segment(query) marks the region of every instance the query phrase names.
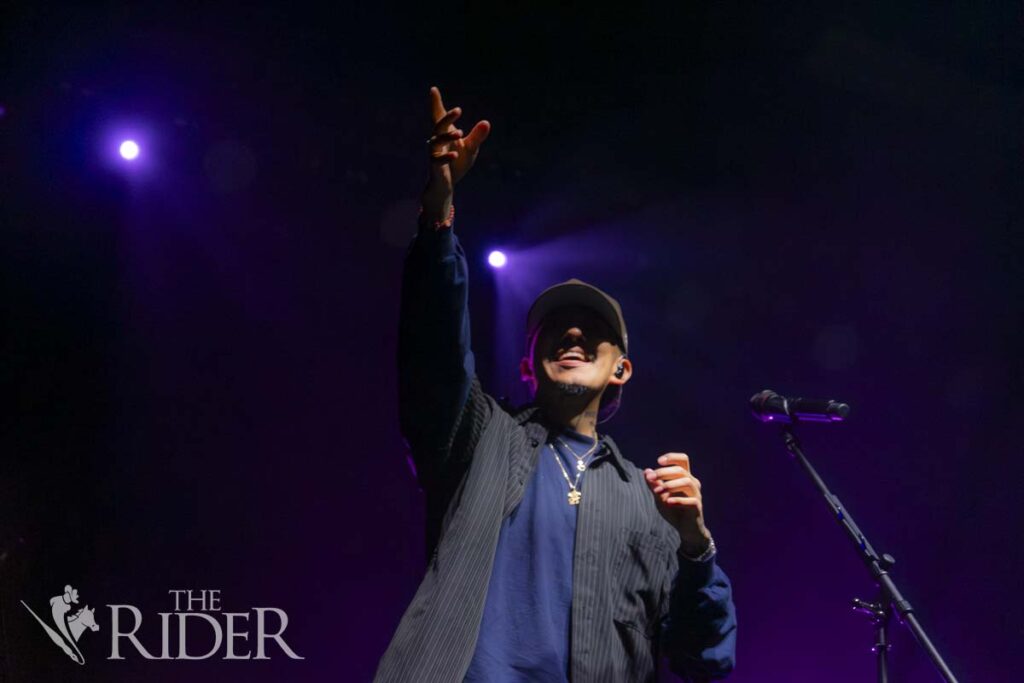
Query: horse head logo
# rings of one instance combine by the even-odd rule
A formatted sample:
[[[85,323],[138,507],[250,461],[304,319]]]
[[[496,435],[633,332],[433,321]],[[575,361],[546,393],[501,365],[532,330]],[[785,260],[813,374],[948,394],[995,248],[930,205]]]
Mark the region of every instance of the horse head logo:
[[[55,644],[59,647],[74,661],[81,666],[86,662],[77,645],[80,636],[87,629],[94,631],[100,630],[95,620],[94,610],[87,605],[79,609],[73,614],[69,615],[72,604],[78,604],[79,600],[78,590],[66,584],[62,595],[55,596],[50,599],[51,615],[56,630],[43,621],[24,601],[20,601],[43,628]]]

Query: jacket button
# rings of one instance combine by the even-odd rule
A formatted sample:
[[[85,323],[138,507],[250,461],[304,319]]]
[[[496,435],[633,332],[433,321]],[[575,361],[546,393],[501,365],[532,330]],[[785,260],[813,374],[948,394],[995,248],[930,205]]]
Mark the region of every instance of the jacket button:
[[[536,447],[539,445],[539,441],[534,438],[530,438],[530,443],[532,447]]]

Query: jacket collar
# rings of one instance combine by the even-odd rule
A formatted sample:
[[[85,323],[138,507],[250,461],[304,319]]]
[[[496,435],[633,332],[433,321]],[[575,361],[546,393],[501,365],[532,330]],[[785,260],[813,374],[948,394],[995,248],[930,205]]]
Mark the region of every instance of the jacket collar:
[[[631,467],[624,459],[617,445],[610,435],[604,434],[599,436],[603,445],[609,454],[609,459],[616,468],[621,478],[625,481],[631,481]],[[519,424],[536,423],[545,430],[545,442],[553,430],[544,420],[544,415],[536,404],[527,404],[512,413],[512,417]]]

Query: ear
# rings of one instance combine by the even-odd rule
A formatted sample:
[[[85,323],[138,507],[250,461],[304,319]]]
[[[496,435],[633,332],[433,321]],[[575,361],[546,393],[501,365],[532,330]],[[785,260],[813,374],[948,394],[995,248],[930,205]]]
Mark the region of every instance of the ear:
[[[615,365],[612,373],[609,379],[608,385],[623,385],[632,377],[632,362],[623,354],[618,360]],[[616,371],[621,367],[623,371],[621,377],[616,377]]]

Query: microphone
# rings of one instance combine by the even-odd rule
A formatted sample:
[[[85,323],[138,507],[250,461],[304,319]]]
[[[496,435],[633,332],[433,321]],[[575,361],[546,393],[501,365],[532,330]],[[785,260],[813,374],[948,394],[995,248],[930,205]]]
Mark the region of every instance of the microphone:
[[[763,422],[791,423],[796,422],[837,422],[845,420],[849,414],[850,408],[847,404],[831,400],[796,398],[787,398],[767,389],[751,397],[750,402],[753,415]]]

